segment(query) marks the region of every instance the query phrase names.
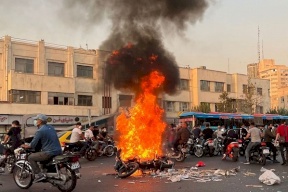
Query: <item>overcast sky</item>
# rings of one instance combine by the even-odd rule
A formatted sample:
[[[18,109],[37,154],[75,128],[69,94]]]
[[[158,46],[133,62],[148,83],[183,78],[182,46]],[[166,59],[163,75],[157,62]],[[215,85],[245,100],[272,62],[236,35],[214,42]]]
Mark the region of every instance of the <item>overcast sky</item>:
[[[209,69],[211,69],[233,73],[242,73],[246,74],[246,64],[258,62],[258,25],[260,30],[261,56],[268,59],[275,59],[276,64],[288,65],[288,22],[286,21],[288,17],[288,0],[214,0],[204,14],[201,20],[194,25],[190,25],[183,36],[167,34],[163,36],[166,49],[173,53],[179,66],[185,66],[189,65],[192,68],[200,66],[205,66]],[[7,35],[17,38],[25,39],[37,41],[43,38],[45,42],[69,46],[86,48],[86,42],[89,49],[97,49],[106,38],[110,31],[111,26],[109,21],[105,20],[94,24],[81,22],[81,18],[74,22],[68,22],[70,11],[77,12],[77,8],[64,11],[61,7],[61,0],[0,0],[0,37]],[[262,50],[262,41],[264,50]]]

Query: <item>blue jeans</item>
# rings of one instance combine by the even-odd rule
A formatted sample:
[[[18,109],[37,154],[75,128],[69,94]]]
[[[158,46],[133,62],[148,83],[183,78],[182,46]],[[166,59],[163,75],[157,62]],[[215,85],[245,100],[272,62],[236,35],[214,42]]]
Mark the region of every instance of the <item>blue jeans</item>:
[[[247,161],[251,160],[250,159],[250,153],[251,149],[260,144],[260,142],[250,142],[247,147],[245,151],[246,162]]]

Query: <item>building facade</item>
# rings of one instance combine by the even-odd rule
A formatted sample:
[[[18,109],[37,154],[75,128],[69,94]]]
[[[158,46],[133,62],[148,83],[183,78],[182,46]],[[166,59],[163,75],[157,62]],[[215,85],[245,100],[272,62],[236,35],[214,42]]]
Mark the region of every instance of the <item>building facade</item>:
[[[251,64],[250,63],[247,67],[248,75],[251,75],[251,77],[256,77],[252,75],[258,74],[257,78],[258,77],[262,79],[266,79],[270,80],[270,84],[271,90],[270,89],[271,105],[271,109],[275,109],[280,108],[282,107],[281,102],[281,97],[283,97],[283,93],[286,92],[282,89],[286,89],[288,86],[288,67],[284,65],[276,65],[274,60],[272,59],[264,59],[259,62],[259,64],[255,64],[253,68]]]
[[[67,47],[50,44],[43,41],[30,41],[11,38],[10,36],[6,36],[0,39],[0,132],[8,128],[13,120],[21,120],[22,115],[41,113],[48,114],[50,122],[56,127],[66,127],[74,124],[78,121],[86,122],[88,117],[95,117],[103,115],[112,114],[118,111],[119,107],[129,107],[133,106],[134,95],[126,91],[122,92],[114,89],[113,86],[105,84],[104,79],[105,61],[111,52],[100,50],[87,50],[80,48]],[[170,95],[164,94],[160,96],[161,104],[165,111],[168,122],[175,121],[182,112],[194,110],[194,107],[204,104],[209,106],[210,111],[217,111],[217,106],[220,94],[224,91],[229,92],[229,96],[237,100],[244,99],[243,87],[247,86],[248,76],[240,74],[228,74],[224,72],[206,69],[205,67],[195,68],[185,67],[179,67],[180,79],[179,91],[174,95]],[[254,112],[259,113],[265,113],[270,105],[268,91],[270,89],[269,80],[259,79],[251,79],[259,93],[259,101]],[[236,112],[242,112],[238,109]]]

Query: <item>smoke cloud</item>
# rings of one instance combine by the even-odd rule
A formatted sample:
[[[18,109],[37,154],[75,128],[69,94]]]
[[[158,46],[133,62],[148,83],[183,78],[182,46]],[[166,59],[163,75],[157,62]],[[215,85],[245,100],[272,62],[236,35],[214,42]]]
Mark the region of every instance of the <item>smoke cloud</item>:
[[[105,41],[101,44],[100,49],[112,51],[119,50],[119,56],[110,57],[107,62],[106,69],[106,79],[114,84],[115,88],[121,89],[122,88],[137,87],[140,78],[147,75],[153,70],[157,70],[165,75],[166,79],[164,85],[164,91],[169,94],[175,93],[180,80],[178,66],[172,54],[165,50],[162,41],[162,33],[168,30],[172,30],[179,33],[184,32],[188,25],[196,22],[202,18],[204,12],[207,8],[209,4],[209,0],[120,0],[88,0],[84,1],[74,0],[65,0],[63,5],[65,9],[69,11],[69,18],[74,22],[95,27],[101,21],[106,18],[110,20],[112,25],[111,33]],[[151,56],[157,55],[157,60],[151,63]],[[131,43],[134,46],[126,46]]]

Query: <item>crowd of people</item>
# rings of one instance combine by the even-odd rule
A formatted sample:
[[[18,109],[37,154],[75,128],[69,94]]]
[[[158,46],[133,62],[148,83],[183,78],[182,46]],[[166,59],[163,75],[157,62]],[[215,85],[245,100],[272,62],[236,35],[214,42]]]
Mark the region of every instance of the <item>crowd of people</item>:
[[[240,128],[233,128],[233,126],[226,127],[223,125],[218,126],[217,130],[213,131],[210,127],[209,124],[205,124],[205,128],[202,130],[199,125],[189,129],[188,122],[182,121],[177,126],[174,124],[170,124],[168,128],[169,132],[167,137],[168,145],[169,147],[174,149],[176,155],[178,153],[177,149],[179,144],[186,144],[190,136],[196,139],[201,137],[203,138],[203,142],[210,138],[220,138],[223,142],[224,145],[223,150],[223,159],[227,158],[226,151],[227,147],[230,143],[236,139],[249,140],[250,141],[245,151],[245,155],[246,161],[244,164],[250,164],[249,157],[250,159],[250,152],[252,148],[258,145],[262,142],[266,142],[266,146],[272,151],[273,160],[272,158],[273,163],[280,163],[276,158],[277,154],[277,149],[278,148],[274,147],[279,145],[279,148],[282,160],[282,165],[288,165],[288,127],[284,119],[279,126],[270,124],[265,127],[256,127],[254,122],[252,122],[246,127],[243,123]],[[283,153],[286,151],[286,154]]]
[[[5,164],[3,160],[6,158],[9,153],[14,153],[14,150],[20,147],[33,150],[34,152],[28,156],[28,160],[31,165],[32,169],[35,174],[34,182],[38,182],[46,178],[45,174],[40,172],[41,171],[37,162],[49,160],[53,157],[62,154],[62,150],[57,133],[53,126],[47,124],[47,116],[43,114],[38,114],[33,120],[34,126],[38,127],[38,128],[32,140],[29,144],[23,142],[21,135],[21,127],[20,122],[16,120],[12,122],[11,127],[5,136],[3,140],[0,145],[0,157],[5,157],[0,160],[0,173],[5,171]],[[98,142],[104,140],[108,136],[106,127],[102,127],[100,130],[98,126],[91,126],[83,134],[81,130],[82,126],[80,122],[78,122],[73,130],[71,135],[70,142],[75,144],[81,145],[81,149],[80,153],[83,153],[87,144],[85,143],[90,140],[95,144],[97,149],[101,151],[101,147],[98,147]],[[5,147],[9,143],[9,148]]]

